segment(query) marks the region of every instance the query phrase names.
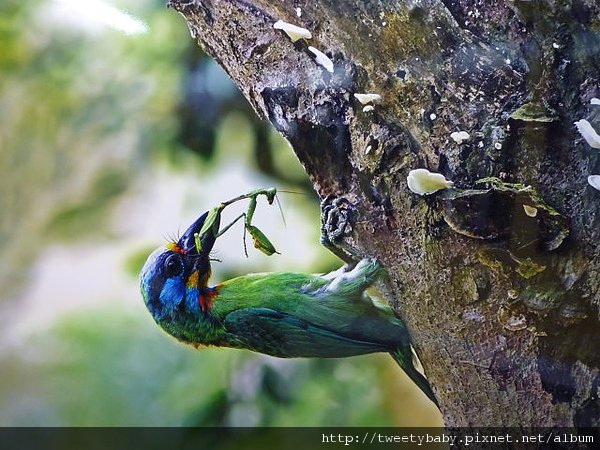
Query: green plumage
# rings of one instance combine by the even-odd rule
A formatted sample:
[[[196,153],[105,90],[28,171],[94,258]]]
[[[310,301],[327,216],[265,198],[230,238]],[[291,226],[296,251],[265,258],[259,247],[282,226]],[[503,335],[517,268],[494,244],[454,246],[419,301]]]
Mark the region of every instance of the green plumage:
[[[243,341],[242,347],[282,357],[329,357],[348,356],[379,351],[383,348],[396,348],[407,336],[404,327],[389,311],[376,307],[363,293],[365,288],[372,283],[379,270],[377,263],[372,260],[364,260],[353,271],[329,280],[323,276],[297,273],[252,274],[229,280],[218,287],[218,295],[210,313],[218,319],[228,331],[227,340],[236,343],[238,339]]]
[[[428,382],[414,367],[409,335],[403,323],[388,310],[376,306],[364,292],[377,278],[383,270],[375,259],[363,259],[350,271],[341,270],[327,275],[314,275],[298,273],[281,273],[251,274],[228,280],[213,288],[190,285],[189,280],[193,270],[185,266],[196,261],[180,256],[182,267],[180,272],[163,280],[165,273],[155,268],[163,263],[163,253],[150,258],[142,274],[142,289],[148,307],[158,324],[175,337],[191,344],[213,345],[247,349],[279,357],[343,357],[378,352],[388,352],[432,401],[436,402]]]

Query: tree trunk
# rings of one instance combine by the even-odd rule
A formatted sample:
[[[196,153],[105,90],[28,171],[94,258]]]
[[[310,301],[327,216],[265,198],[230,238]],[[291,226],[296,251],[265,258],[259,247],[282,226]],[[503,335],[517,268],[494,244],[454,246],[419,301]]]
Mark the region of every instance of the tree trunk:
[[[600,106],[589,105],[592,97],[600,97],[600,7],[596,0],[492,0],[298,1],[246,0],[172,0],[170,5],[183,14],[200,45],[224,67],[261,117],[268,118],[292,145],[320,196],[327,200],[325,234],[346,256],[372,255],[380,259],[390,273],[387,289],[395,312],[406,321],[426,373],[438,397],[447,426],[600,426],[600,327],[598,321],[600,298],[600,193],[587,184],[587,175],[600,172],[599,153],[584,142],[572,123],[585,117],[600,130]],[[423,197],[411,193],[405,181],[410,169],[427,168],[454,181],[456,187]],[[294,43],[272,24],[279,19],[308,28],[314,37]],[[371,92],[383,96],[369,113],[352,94]],[[307,45],[317,47],[334,61],[333,74],[317,63]],[[451,132],[466,130],[471,139],[459,144],[450,137]]]

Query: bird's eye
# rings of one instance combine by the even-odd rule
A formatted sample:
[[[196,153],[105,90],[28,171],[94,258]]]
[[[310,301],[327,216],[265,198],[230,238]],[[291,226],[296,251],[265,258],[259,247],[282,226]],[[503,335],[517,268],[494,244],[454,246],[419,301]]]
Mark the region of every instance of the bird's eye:
[[[183,270],[183,265],[179,255],[172,254],[165,260],[164,267],[164,272],[167,277],[173,277],[179,275]]]

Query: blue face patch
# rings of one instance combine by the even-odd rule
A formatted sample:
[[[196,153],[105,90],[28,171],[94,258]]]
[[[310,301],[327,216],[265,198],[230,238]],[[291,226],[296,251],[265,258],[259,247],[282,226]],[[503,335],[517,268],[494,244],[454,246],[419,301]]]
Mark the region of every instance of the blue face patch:
[[[199,291],[197,287],[187,287],[186,294],[186,309],[191,312],[198,314],[201,312],[200,303],[200,295]]]
[[[162,311],[159,312],[160,317],[156,318],[172,317],[171,318],[175,316],[175,312],[185,298],[186,288],[185,282],[181,276],[166,279],[159,297],[159,302],[162,307]]]
[[[174,253],[170,251],[166,251],[162,248],[157,250],[150,255],[142,270],[140,282],[141,282],[141,289],[144,299],[146,305],[156,321],[168,318],[174,318],[178,309],[184,300],[186,292],[186,287],[183,273],[176,276],[168,277],[165,273],[165,263]]]

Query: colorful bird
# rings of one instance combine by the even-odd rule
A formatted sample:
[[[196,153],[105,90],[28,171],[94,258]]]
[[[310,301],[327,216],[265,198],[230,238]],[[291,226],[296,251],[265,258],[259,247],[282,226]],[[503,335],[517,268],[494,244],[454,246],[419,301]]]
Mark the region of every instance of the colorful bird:
[[[402,321],[393,315],[391,311],[374,305],[364,291],[381,275],[383,269],[376,259],[363,259],[350,271],[345,267],[324,276],[300,273],[265,273],[244,275],[211,287],[207,286],[211,271],[209,254],[216,239],[214,232],[219,226],[218,222],[197,241],[193,236],[201,231],[208,212],[193,223],[178,241],[158,249],[150,255],[141,272],[141,290],[146,305],[156,322],[167,332],[179,340],[194,346],[219,346],[246,349],[278,357],[304,357],[337,358],[379,352],[388,352],[408,375],[433,402],[437,403],[428,381],[414,366],[409,334]]]

